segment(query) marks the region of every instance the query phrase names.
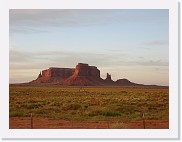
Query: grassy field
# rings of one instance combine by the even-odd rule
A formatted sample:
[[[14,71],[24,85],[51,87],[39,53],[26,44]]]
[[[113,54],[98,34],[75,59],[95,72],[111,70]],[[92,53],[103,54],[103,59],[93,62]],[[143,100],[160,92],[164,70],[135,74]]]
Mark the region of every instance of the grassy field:
[[[146,120],[169,120],[169,88],[161,88],[139,87],[84,87],[80,89],[80,87],[66,87],[52,86],[48,87],[42,86],[38,87],[32,86],[10,86],[10,102],[9,104],[10,108],[9,113],[10,117],[29,117],[31,113],[36,117],[44,117],[56,119],[72,120],[91,121],[102,121],[107,120],[112,121],[129,122],[133,121],[142,120],[142,115],[144,112]]]

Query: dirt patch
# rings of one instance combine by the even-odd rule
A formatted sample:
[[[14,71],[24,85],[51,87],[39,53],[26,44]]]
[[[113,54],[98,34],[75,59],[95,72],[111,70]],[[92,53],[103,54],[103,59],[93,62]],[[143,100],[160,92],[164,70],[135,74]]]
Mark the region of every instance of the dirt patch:
[[[121,128],[128,129],[144,129],[143,121],[126,122],[122,122],[104,121],[75,121],[59,119],[54,119],[38,117],[34,117],[36,118],[33,118],[33,128],[36,129],[107,129],[118,128],[123,129]],[[12,129],[31,129],[31,119],[28,117],[10,117],[9,124],[9,128]],[[167,120],[146,120],[145,123],[145,128],[148,129],[169,129],[169,121]]]

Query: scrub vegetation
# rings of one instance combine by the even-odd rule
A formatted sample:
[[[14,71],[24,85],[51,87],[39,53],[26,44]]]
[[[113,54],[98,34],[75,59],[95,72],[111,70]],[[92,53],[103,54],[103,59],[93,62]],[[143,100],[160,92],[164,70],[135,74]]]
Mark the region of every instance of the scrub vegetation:
[[[128,122],[142,120],[142,115],[145,114],[145,120],[169,120],[169,88],[159,87],[99,87],[77,87],[43,86],[10,86],[10,92],[9,96],[10,100],[9,105],[9,113],[10,117],[30,117],[31,113],[32,113],[34,117],[43,117],[57,119],[71,120],[92,121],[111,121]],[[124,127],[122,123],[117,126],[113,126],[113,128],[117,128]]]

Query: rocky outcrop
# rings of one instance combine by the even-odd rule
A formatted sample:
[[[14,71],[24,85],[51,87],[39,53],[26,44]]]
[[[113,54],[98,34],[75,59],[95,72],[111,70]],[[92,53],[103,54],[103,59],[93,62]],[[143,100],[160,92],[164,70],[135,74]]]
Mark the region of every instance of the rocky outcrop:
[[[111,75],[107,73],[107,75],[105,81],[113,81],[111,79]]]
[[[111,79],[111,76],[108,72],[106,75],[105,83],[109,85],[114,85],[115,82]]]
[[[118,79],[115,83],[120,86],[137,86],[141,85],[142,86],[144,84],[140,84],[134,83],[132,82],[127,79]]]
[[[58,83],[63,81],[72,75],[75,69],[69,68],[55,68],[51,67],[51,68],[42,71],[42,75],[41,73],[39,74],[37,79],[32,81],[32,82],[29,83],[51,83],[55,84],[53,83]]]
[[[40,74],[39,73],[38,78],[41,78],[42,76],[41,71]]]
[[[100,70],[96,69],[98,68],[94,66],[90,66],[87,64],[79,63],[76,67],[74,74],[67,79],[63,82],[63,85],[67,85],[84,86],[91,86],[100,85],[104,85],[104,83],[102,79],[100,77]]]
[[[58,68],[52,67],[48,69],[44,70],[42,70],[36,79],[28,83],[33,84],[38,84],[42,83],[53,84],[65,85],[70,86],[98,86],[102,85],[121,86],[132,86],[141,85],[128,81],[130,80],[124,79],[120,79],[116,81],[116,82],[112,80],[111,76],[108,72],[105,80],[103,80],[100,76],[100,71],[97,67],[93,66],[89,66],[88,64],[83,63],[79,63],[77,64],[75,69],[73,68]]]
[[[98,68],[94,66],[90,66],[87,64],[79,63],[76,67],[74,74],[74,76],[87,76],[95,78],[100,78],[100,70],[96,69]]]

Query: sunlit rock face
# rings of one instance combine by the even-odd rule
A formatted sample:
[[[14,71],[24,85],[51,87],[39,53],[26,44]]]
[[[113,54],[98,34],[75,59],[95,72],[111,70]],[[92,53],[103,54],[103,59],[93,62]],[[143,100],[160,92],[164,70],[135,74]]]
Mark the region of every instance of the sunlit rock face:
[[[111,76],[108,72],[104,81],[100,76],[100,70],[95,66],[89,66],[88,64],[82,63],[78,63],[76,66],[76,68],[64,68],[50,67],[49,69],[43,70],[40,73],[36,79],[28,83],[33,84],[39,84],[43,83],[48,84],[54,84],[72,86],[99,86],[106,85],[117,86],[117,85],[121,86],[125,86],[138,85],[138,84],[133,83],[126,79],[118,79],[116,82],[112,80]]]
[[[97,78],[100,78],[100,70],[96,69],[98,68],[94,66],[90,66],[87,64],[79,63],[76,67],[74,74],[76,76],[85,76]]]

